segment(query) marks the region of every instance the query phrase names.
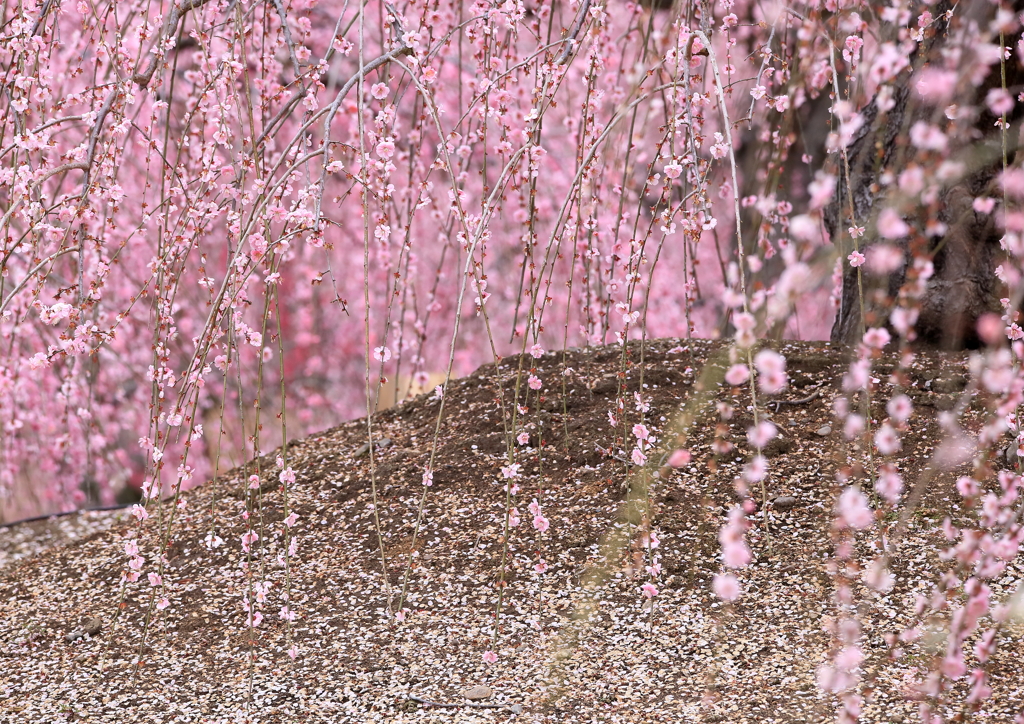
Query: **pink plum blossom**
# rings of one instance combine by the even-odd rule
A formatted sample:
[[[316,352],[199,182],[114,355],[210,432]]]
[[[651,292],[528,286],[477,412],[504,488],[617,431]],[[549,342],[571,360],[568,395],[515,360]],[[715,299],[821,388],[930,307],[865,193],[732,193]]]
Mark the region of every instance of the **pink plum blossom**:
[[[883,276],[894,272],[903,266],[905,258],[904,252],[897,246],[885,243],[871,245],[867,252],[867,262],[868,268],[873,274]]]
[[[841,521],[847,526],[857,529],[862,529],[873,525],[874,517],[866,497],[858,488],[851,486],[845,489],[840,496],[836,507]]]
[[[954,95],[958,78],[958,74],[955,71],[932,67],[927,67],[918,74],[918,79],[914,87],[919,95],[924,99],[937,105],[947,103]]]
[[[877,349],[883,349],[891,340],[891,336],[885,328],[870,328],[864,333],[863,341],[866,346]]]
[[[692,458],[692,454],[688,449],[678,448],[672,452],[668,460],[670,466],[675,468],[682,467],[689,464]]]
[[[922,150],[928,150],[942,152],[946,150],[948,145],[948,138],[937,126],[921,121],[917,121],[912,126],[910,130],[910,138],[913,145]],[[890,238],[897,238],[889,235],[882,233]],[[902,236],[905,234],[901,234],[897,236]]]
[[[893,427],[886,422],[879,428],[875,434],[875,445],[882,455],[890,455],[898,451],[901,446],[899,435]]]
[[[986,105],[993,114],[997,116],[1008,114],[1011,112],[1014,106],[1014,98],[1004,88],[993,88],[989,90],[985,100]]]
[[[730,511],[726,525],[719,531],[719,541],[722,546],[723,558],[726,566],[730,568],[740,568],[746,566],[750,561],[752,556],[743,538],[745,527],[745,521],[743,511],[739,506],[734,506]]]
[[[787,387],[788,380],[785,370],[785,358],[774,350],[768,349],[762,349],[754,356],[754,363],[759,375],[758,381],[760,389],[767,394],[777,394]]]
[[[989,197],[979,197],[973,200],[972,206],[975,211],[981,214],[990,214],[995,207],[996,199]]]
[[[762,455],[756,455],[744,466],[742,475],[744,480],[750,483],[758,482],[764,479],[768,470],[768,466],[767,459]]]
[[[898,423],[902,423],[909,419],[913,411],[913,404],[910,399],[903,393],[892,398],[886,405],[886,410],[892,419]]]
[[[739,386],[746,382],[749,377],[749,368],[744,364],[735,364],[730,367],[725,376],[725,381],[732,386]]]
[[[910,227],[906,224],[895,210],[891,208],[886,208],[881,213],[878,220],[878,230],[881,235],[888,239],[897,239],[907,236],[910,232]]]
[[[724,573],[714,575],[712,586],[715,594],[719,599],[728,602],[734,601],[740,596],[741,592],[739,582],[737,578],[731,574]]]
[[[893,465],[885,465],[879,472],[874,485],[874,490],[891,504],[895,505],[898,501],[903,489],[903,480]]]
[[[747,434],[747,438],[751,445],[757,448],[762,448],[772,439],[778,434],[778,428],[771,422],[766,420],[762,420],[755,426],[748,429]]]

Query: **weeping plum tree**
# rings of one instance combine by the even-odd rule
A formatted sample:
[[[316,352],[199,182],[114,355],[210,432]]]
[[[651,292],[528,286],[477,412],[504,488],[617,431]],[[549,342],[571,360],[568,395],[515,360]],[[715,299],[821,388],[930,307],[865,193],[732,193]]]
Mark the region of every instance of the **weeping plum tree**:
[[[961,644],[979,631],[991,601],[987,585],[1024,538],[1013,510],[1021,477],[1002,472],[1002,497],[987,498],[980,485],[994,478],[990,450],[1005,433],[1017,434],[1024,333],[1017,324],[1024,245],[1024,173],[1018,161],[1022,77],[1021,6],[1001,1],[630,2],[617,0],[155,0],[46,0],[5,4],[0,12],[0,486],[6,511],[67,509],[108,498],[125,483],[139,487],[138,526],[146,526],[149,507],[242,461],[254,461],[293,436],[364,414],[369,435],[388,380],[393,400],[438,385],[487,361],[517,353],[527,390],[556,387],[522,366],[546,350],[673,336],[729,336],[726,383],[750,390],[754,455],[736,481],[744,502],[730,511],[721,532],[722,564],[713,591],[726,602],[740,597],[755,488],[772,473],[761,450],[778,431],[763,415],[763,398],[785,390],[785,359],[756,345],[770,335],[846,341],[854,356],[835,410],[859,461],[840,473],[834,527],[839,562],[889,514],[907,515],[896,453],[912,412],[909,397],[896,395],[879,421],[865,406],[881,384],[870,372],[883,347],[896,346],[908,365],[912,342],[989,347],[976,361],[989,411],[970,473],[957,482],[967,511],[985,510],[951,555],[958,571],[921,610],[962,593],[971,615],[954,619],[951,649],[921,684],[926,716],[968,670]],[[836,575],[836,652],[819,670],[819,685],[834,693],[843,721],[855,720],[861,704],[861,647],[853,580]],[[609,408],[609,438],[643,475],[658,459],[651,441],[665,434],[639,391]],[[524,416],[537,401],[500,398],[506,427],[505,504],[514,505]],[[871,562],[865,584],[880,591],[892,585],[887,551]],[[984,650],[971,665],[972,706],[988,697]],[[168,605],[162,563],[151,573],[150,612]],[[128,545],[124,585],[137,584],[147,561]],[[295,478],[285,445],[273,471],[285,491]],[[670,464],[690,461],[684,440],[666,438]],[[237,546],[258,557],[265,542],[248,530]],[[1007,610],[992,607],[988,642],[995,641]],[[437,450],[435,439],[422,479],[427,497]],[[646,595],[653,598],[660,569],[652,559]],[[537,531],[550,524],[537,508]],[[942,429],[961,434],[948,415]]]

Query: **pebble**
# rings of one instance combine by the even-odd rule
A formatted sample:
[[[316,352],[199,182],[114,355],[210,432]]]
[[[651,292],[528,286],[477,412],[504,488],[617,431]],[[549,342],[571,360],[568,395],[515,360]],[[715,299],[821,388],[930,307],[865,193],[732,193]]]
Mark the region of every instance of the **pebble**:
[[[482,685],[478,685],[468,689],[463,692],[464,697],[470,700],[480,700],[487,699],[493,696],[493,692],[489,687]]]
[[[364,443],[353,453],[353,457],[359,458],[368,453],[370,448],[370,443]],[[392,445],[392,439],[384,437],[376,441],[377,450],[388,447]]]
[[[94,617],[86,621],[84,625],[68,634],[65,638],[70,643],[82,638],[87,635],[92,636],[98,634],[102,627],[102,622],[100,618]]]
[[[792,496],[780,496],[773,500],[773,505],[776,510],[782,511],[789,510],[795,507],[798,502],[796,498]]]
[[[828,425],[826,425],[816,430],[816,435],[823,437],[830,435],[833,429]]]

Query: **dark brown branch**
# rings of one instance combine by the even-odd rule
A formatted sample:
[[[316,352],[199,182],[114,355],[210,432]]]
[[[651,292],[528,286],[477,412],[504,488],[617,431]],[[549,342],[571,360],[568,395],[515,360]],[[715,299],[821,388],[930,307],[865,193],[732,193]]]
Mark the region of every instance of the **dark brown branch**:
[[[775,410],[777,413],[782,405],[801,405],[812,401],[820,396],[820,390],[816,390],[809,395],[803,398],[795,400],[773,400],[768,402],[766,406],[769,407],[775,404]]]
[[[566,63],[577,44],[576,40],[586,20],[590,8],[591,0],[584,0],[575,20],[573,25],[565,39],[565,47],[556,62],[557,65],[562,65]]]
[[[174,5],[165,20],[163,28],[157,40],[157,49],[169,38],[177,34],[177,27],[179,22],[188,12],[199,9],[212,0],[185,0],[179,5]],[[147,87],[163,57],[163,52],[157,52],[153,56],[148,68],[142,72],[136,72],[131,79],[141,87]]]

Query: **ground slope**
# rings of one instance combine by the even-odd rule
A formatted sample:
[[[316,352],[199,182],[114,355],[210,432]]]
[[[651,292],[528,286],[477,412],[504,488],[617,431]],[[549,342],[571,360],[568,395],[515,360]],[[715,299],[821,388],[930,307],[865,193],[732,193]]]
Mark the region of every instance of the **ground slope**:
[[[836,471],[851,455],[830,414],[848,354],[824,344],[783,343],[792,385],[778,399],[796,402],[767,411],[783,435],[767,449],[771,470],[768,508],[756,512],[749,536],[757,560],[740,574],[746,593],[734,606],[724,606],[710,594],[710,577],[720,570],[717,536],[727,509],[737,501],[732,482],[750,453],[744,435],[752,419],[746,390],[721,387],[712,396],[737,408],[728,424],[736,450],[716,459],[710,448],[719,419],[712,403],[702,406],[690,431],[691,464],[654,483],[640,529],[626,520],[637,471],[613,439],[608,417],[622,383],[626,401],[625,431],[640,419],[632,395],[645,384],[648,428],[663,430],[695,394],[694,383],[708,364],[723,364],[723,348],[715,343],[659,340],[640,346],[595,348],[526,358],[546,387],[527,402],[528,445],[516,445],[522,470],[515,502],[522,521],[504,541],[505,443],[495,367],[486,366],[448,389],[434,469],[411,562],[407,565],[440,400],[423,396],[374,416],[374,469],[379,503],[373,510],[365,419],[290,444],[287,455],[298,476],[287,495],[298,544],[288,575],[296,618],[289,630],[278,615],[288,583],[280,564],[284,511],[272,453],[262,463],[260,491],[247,501],[268,555],[251,563],[255,581],[271,582],[254,638],[246,627],[241,597],[252,590],[241,545],[249,468],[187,493],[173,523],[163,572],[171,606],[154,614],[144,643],[141,634],[151,598],[145,573],[155,569],[158,535],[172,508],[155,509],[137,541],[148,561],[142,577],[117,605],[135,519],[123,513],[91,514],[52,545],[30,549],[41,528],[0,530],[6,562],[0,572],[0,722],[296,722],[556,721],[561,722],[813,722],[834,720],[833,702],[815,689],[815,672],[834,644],[826,624],[834,616],[831,523]],[[940,568],[938,525],[947,514],[962,523],[952,470],[931,479],[894,556],[895,588],[884,595],[856,586],[874,692],[863,722],[916,721],[915,705],[902,699],[941,642],[928,637],[897,663],[886,662],[882,636],[910,621],[913,594],[926,593]],[[921,355],[910,372],[916,412],[898,458],[909,484],[918,480],[939,437],[934,413],[953,407],[967,382],[963,355]],[[1018,657],[1024,629],[1008,626],[990,668],[994,694],[975,720],[1009,722],[1021,710],[1024,675]],[[661,569],[653,608],[639,589],[649,579],[639,558],[644,525],[657,531]],[[461,692],[476,685],[489,686],[496,709],[467,708]],[[1020,557],[993,586],[997,598],[1012,593],[1024,571]],[[509,402],[519,358],[501,362],[501,391]],[[537,497],[551,529],[536,532],[527,505]],[[404,588],[405,621],[387,617],[388,590],[395,602]],[[202,542],[211,527],[226,543],[210,551]],[[388,575],[384,578],[374,512],[379,516]],[[493,641],[496,601],[503,586],[500,631]],[[875,555],[865,538],[856,553],[862,563]],[[884,380],[896,361],[886,358],[875,375]],[[950,697],[958,708],[966,689],[959,683]],[[964,417],[968,431],[980,412],[970,406]],[[494,649],[498,663],[485,664],[482,653]]]

